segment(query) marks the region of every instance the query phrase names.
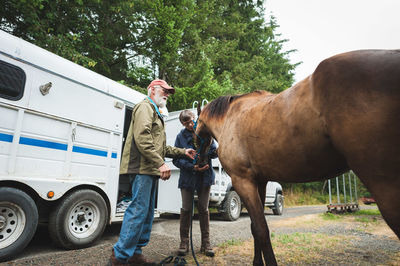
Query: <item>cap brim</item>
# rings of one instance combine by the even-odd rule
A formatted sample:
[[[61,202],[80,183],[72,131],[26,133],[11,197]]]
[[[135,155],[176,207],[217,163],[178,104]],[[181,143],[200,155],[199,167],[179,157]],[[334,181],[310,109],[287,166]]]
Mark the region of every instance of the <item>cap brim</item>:
[[[170,94],[174,94],[175,93],[175,89],[172,87],[163,85],[160,87],[162,87],[170,92]]]

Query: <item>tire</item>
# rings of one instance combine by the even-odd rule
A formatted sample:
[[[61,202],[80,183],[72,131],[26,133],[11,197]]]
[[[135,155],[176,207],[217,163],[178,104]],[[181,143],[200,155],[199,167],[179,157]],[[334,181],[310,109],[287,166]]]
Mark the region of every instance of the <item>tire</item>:
[[[49,233],[51,238],[56,245],[65,249],[77,249],[87,247],[93,244],[102,236],[108,220],[108,210],[104,200],[100,194],[92,190],[85,189],[76,191],[68,195],[51,211],[49,219]]]
[[[223,217],[224,219],[229,221],[233,221],[237,220],[240,216],[242,207],[241,204],[241,200],[238,194],[234,191],[229,191],[226,195],[226,196],[222,204],[224,205],[222,206],[223,212]]]
[[[283,211],[283,206],[284,204],[283,197],[282,195],[277,193],[276,196],[275,203],[274,201],[273,213],[275,215],[282,215]]]
[[[38,222],[38,212],[36,204],[30,196],[21,190],[13,188],[0,187],[0,261],[5,261],[10,259],[22,251],[29,243],[35,234]]]

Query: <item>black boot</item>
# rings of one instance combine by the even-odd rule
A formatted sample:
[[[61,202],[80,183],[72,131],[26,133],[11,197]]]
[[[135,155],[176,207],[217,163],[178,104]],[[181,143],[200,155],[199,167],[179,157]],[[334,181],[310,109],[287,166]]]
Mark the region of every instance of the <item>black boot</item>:
[[[178,255],[182,256],[186,255],[189,251],[189,231],[190,225],[191,211],[185,210],[181,208],[180,217],[180,241],[181,239],[180,245],[178,251]]]
[[[207,212],[199,212],[199,217],[201,233],[201,247],[200,251],[206,255],[206,256],[213,257],[215,254],[212,248],[211,247],[209,235],[210,235],[209,230],[209,211],[205,211]]]

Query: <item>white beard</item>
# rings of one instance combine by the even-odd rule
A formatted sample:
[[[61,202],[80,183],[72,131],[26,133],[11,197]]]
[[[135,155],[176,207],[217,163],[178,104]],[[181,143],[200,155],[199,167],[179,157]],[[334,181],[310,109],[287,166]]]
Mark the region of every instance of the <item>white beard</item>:
[[[154,97],[154,101],[158,107],[163,108],[167,107],[166,106],[167,99],[164,99],[162,95],[159,95],[157,92]]]

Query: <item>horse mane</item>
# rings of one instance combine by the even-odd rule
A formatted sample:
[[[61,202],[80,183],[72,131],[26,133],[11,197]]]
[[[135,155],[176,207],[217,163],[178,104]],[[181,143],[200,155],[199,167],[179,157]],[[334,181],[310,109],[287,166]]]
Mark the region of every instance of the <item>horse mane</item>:
[[[221,96],[211,102],[205,106],[204,110],[202,110],[202,114],[203,113],[207,116],[211,117],[215,117],[215,118],[224,116],[232,102],[240,98],[253,94],[257,93],[261,95],[262,91],[255,91],[250,93],[238,95],[233,95]]]

